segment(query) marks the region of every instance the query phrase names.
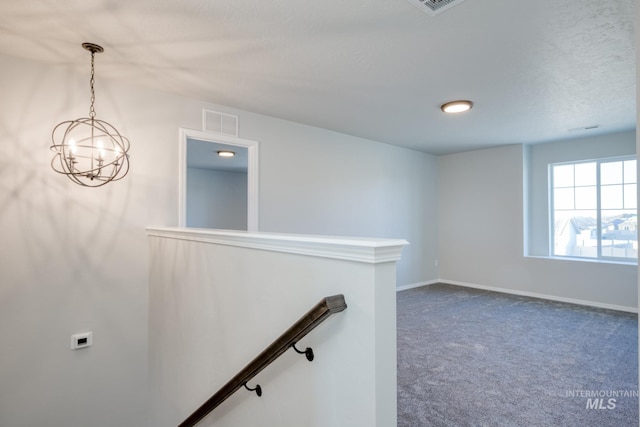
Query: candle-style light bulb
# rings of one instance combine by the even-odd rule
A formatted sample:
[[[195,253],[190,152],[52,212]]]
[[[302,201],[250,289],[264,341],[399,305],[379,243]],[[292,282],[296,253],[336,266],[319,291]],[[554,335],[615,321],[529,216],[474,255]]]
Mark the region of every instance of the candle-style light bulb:
[[[98,152],[98,160],[104,160],[105,156],[105,152],[104,147],[102,140],[98,140],[96,146],[97,144]]]
[[[76,142],[72,137],[68,142],[68,146],[70,150],[71,155],[76,155],[77,153],[77,146]]]
[[[77,163],[76,156],[77,151],[77,147],[75,139],[71,138],[67,143],[69,149],[69,153],[66,164],[69,170],[69,171],[74,172],[75,168],[75,164]]]

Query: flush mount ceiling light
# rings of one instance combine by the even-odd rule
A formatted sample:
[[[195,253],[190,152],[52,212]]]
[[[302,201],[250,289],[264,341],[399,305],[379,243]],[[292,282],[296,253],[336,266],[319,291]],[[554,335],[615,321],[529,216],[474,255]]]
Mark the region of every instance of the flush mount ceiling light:
[[[104,121],[97,119],[94,105],[95,101],[94,78],[95,53],[100,53],[105,50],[100,46],[92,43],[83,43],[82,47],[91,53],[91,67],[90,88],[91,92],[89,117],[61,122],[53,129],[51,150],[55,152],[51,165],[56,172],[64,174],[77,184],[90,187],[98,187],[112,181],[120,180],[127,175],[129,168],[129,140],[125,137],[112,125]]]
[[[448,102],[442,105],[441,106],[441,110],[446,113],[459,113],[464,112],[470,110],[473,106],[473,102],[466,100],[458,100],[456,101]]]
[[[235,156],[235,152],[227,150],[219,150],[221,151],[217,151],[218,156],[223,157],[233,157]]]

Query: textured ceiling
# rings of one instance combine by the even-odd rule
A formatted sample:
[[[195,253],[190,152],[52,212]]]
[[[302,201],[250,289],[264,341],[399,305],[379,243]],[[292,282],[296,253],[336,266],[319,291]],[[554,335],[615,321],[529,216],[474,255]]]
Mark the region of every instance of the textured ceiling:
[[[106,47],[98,62],[100,78],[120,79],[195,98],[437,154],[512,143],[542,142],[579,136],[635,129],[635,91],[634,0],[467,0],[433,17],[423,12],[406,0],[324,0],[320,2],[293,0],[136,0],[1,0],[0,5],[0,53],[87,70],[87,53],[78,46],[86,40]],[[443,102],[459,98],[474,100],[474,110],[457,116],[445,116],[438,108]],[[596,125],[600,128],[582,133],[567,130]]]

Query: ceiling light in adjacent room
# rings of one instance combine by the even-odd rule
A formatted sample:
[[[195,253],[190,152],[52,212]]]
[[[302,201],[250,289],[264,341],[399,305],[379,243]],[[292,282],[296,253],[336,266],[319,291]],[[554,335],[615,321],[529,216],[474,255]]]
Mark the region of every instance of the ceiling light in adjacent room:
[[[470,110],[473,106],[473,102],[466,100],[459,100],[457,101],[447,102],[441,106],[441,110],[446,113],[459,113],[464,112]]]
[[[233,157],[235,156],[235,152],[227,150],[219,150],[221,151],[217,151],[218,156],[223,157]]]
[[[83,43],[82,47],[91,53],[91,65],[90,88],[91,92],[89,116],[59,123],[52,131],[52,141],[51,150],[55,152],[51,165],[56,172],[64,174],[77,184],[90,187],[98,187],[112,181],[120,180],[127,175],[129,168],[129,140],[125,137],[112,125],[104,121],[97,119],[94,105],[95,101],[94,78],[95,53],[99,53],[105,51],[101,46],[91,43]]]

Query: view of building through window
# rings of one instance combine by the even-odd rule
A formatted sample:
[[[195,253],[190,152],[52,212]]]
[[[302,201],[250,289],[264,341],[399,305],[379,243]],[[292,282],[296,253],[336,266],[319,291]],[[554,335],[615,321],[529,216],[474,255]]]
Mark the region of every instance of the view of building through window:
[[[555,164],[550,165],[550,191],[552,256],[578,257],[632,261],[636,261],[638,255],[637,232],[637,206],[636,161],[634,157],[605,159],[583,162]]]

